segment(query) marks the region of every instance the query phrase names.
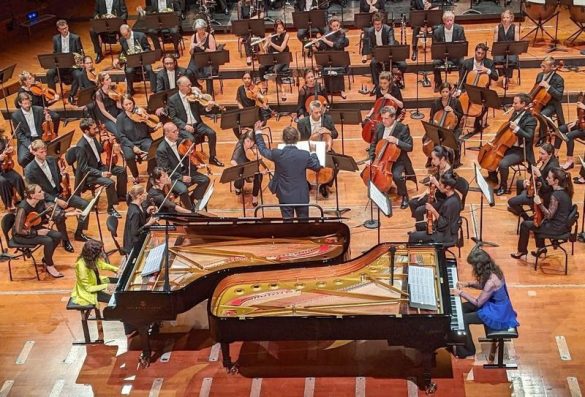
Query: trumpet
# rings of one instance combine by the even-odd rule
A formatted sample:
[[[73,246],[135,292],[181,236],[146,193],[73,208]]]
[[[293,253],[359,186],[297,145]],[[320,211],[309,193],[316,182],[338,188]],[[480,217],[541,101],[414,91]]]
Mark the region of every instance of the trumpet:
[[[250,44],[251,46],[255,46],[267,40],[279,35],[279,33],[274,33],[276,34],[272,34],[263,38],[256,37],[252,37],[251,43]]]
[[[339,30],[330,32],[316,39],[309,42],[304,45],[304,48],[310,48],[311,46],[316,44],[322,40],[339,32],[343,33],[345,31],[341,29]]]

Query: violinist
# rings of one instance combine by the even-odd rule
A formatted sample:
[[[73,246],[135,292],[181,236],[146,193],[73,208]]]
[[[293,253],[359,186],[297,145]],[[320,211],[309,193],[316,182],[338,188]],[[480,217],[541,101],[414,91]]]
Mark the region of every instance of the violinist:
[[[457,119],[457,123],[452,129],[456,140],[459,144],[457,149],[454,153],[455,157],[450,162],[453,166],[453,168],[457,168],[461,165],[460,158],[461,154],[459,136],[460,138],[461,130],[460,122],[463,115],[463,111],[459,99],[453,96],[453,87],[450,83],[446,82],[440,86],[440,97],[431,103],[429,122],[434,122],[436,113],[444,110],[444,112],[453,113]],[[430,165],[431,157],[427,162],[427,167]]]
[[[210,111],[216,102],[210,101],[205,109],[198,101],[189,101],[189,96],[192,92],[191,81],[185,76],[178,79],[178,86],[179,92],[169,97],[167,103],[169,116],[173,122],[180,129],[180,136],[198,142],[207,137],[209,145],[210,156],[209,163],[222,168],[224,164],[216,157],[216,143],[217,137],[215,131],[203,122],[201,115],[204,111]]]
[[[62,199],[62,175],[66,171],[58,165],[56,159],[47,156],[47,148],[45,143],[40,140],[35,140],[31,146],[31,150],[34,155],[34,159],[24,170],[24,175],[27,182],[39,185],[45,193],[45,201],[49,203],[55,203],[62,211],[70,207],[80,210],[84,210],[89,203],[78,195],[73,195],[67,200]],[[65,223],[64,217],[59,216],[55,218],[57,228],[61,234],[63,239],[63,245],[66,251],[73,252],[73,248],[70,243]],[[88,228],[88,220],[87,217],[85,219],[79,218],[77,228],[74,235],[75,241],[87,241],[88,237],[82,232]],[[71,191],[75,190],[72,186]]]
[[[539,113],[550,118],[553,114],[557,114],[558,125],[562,125],[565,124],[564,116],[562,106],[562,98],[564,91],[564,79],[557,71],[556,61],[553,57],[547,56],[541,63],[542,72],[538,73],[535,84],[545,89],[551,97],[550,101],[544,106]],[[547,128],[545,123],[540,123],[539,134],[537,142],[538,146],[546,141],[546,132]]]
[[[380,73],[379,79],[379,83],[375,88],[374,86],[373,94],[376,100],[383,98],[393,101],[397,108],[397,113],[399,118],[401,118],[403,114],[403,106],[404,108],[403,98],[400,89],[393,81],[392,75],[389,71],[385,71]],[[365,119],[369,119],[374,115],[375,105],[367,115]]]
[[[159,211],[167,213],[192,214],[192,207],[191,203],[185,208],[175,203],[174,188],[172,193],[169,194],[169,191],[173,185],[174,181],[170,177],[167,171],[160,167],[154,167],[151,173],[151,180],[152,186],[148,191],[147,198],[143,205],[143,209],[147,206],[155,206],[155,210],[153,214]]]
[[[241,109],[258,106],[260,119],[265,124],[267,120],[271,117],[272,111],[269,106],[266,95],[261,92],[260,87],[259,87],[253,83],[251,72],[245,71],[242,77],[243,84],[239,86],[235,98],[239,109]],[[234,128],[234,134],[239,137],[238,132],[239,134],[238,128]]]
[[[152,203],[147,202],[147,194],[143,185],[134,185],[130,188],[129,195],[131,200],[128,207],[124,229],[123,240],[123,248],[124,253],[129,254],[137,241],[144,228],[152,225],[157,222],[157,218],[150,216],[158,209]]]
[[[134,184],[140,183],[137,161],[141,161],[145,160],[153,141],[151,135],[155,131],[161,126],[159,125],[153,128],[146,124],[146,122],[140,121],[140,117],[136,113],[141,111],[136,106],[135,101],[130,95],[125,94],[122,100],[122,104],[124,111],[118,115],[116,122],[117,136],[120,142],[122,151],[128,167],[132,175]]]
[[[118,115],[122,113],[122,96],[123,94],[113,88],[110,75],[106,72],[99,72],[97,84],[99,87],[95,95],[96,113],[98,123],[104,124],[107,130],[116,136],[118,135],[118,131],[116,125]]]
[[[108,166],[102,162],[103,145],[96,138],[99,132],[98,126],[92,118],[83,118],[80,123],[80,128],[83,134],[77,143],[77,166],[75,174],[76,187],[81,182],[86,174],[88,175],[84,182],[84,186],[80,187],[81,191],[86,186],[99,185],[105,187],[107,198],[107,214],[121,219],[121,216],[116,210],[114,206],[120,201],[124,202],[126,199],[127,183],[127,173],[125,168],[117,165]],[[114,175],[116,178],[116,183],[111,179]]]
[[[11,159],[14,154],[14,149],[9,139],[3,135],[0,135],[0,196],[4,204],[6,210],[15,210],[15,193],[21,198],[24,198],[24,189],[25,185],[22,176],[14,170],[14,161]]]
[[[174,123],[168,122],[163,126],[164,138],[157,149],[157,166],[168,171],[171,179],[175,185],[173,190],[179,197],[184,208],[194,210],[197,201],[202,199],[210,182],[210,178],[199,172],[197,168],[206,168],[206,164],[193,164],[190,154],[185,155],[181,155],[179,145],[188,143],[192,152],[196,149],[194,143],[182,142],[185,140],[179,137],[179,129]],[[188,187],[196,184],[196,187],[189,196]]]
[[[241,136],[235,146],[230,163],[233,166],[244,164],[251,161],[255,161],[257,158],[250,158],[248,154],[255,146],[255,139],[253,131],[248,131]],[[254,175],[252,191],[252,203],[255,208],[258,204],[258,197],[261,187],[263,178],[263,174],[260,172]],[[242,193],[243,187],[246,180],[243,178],[235,181],[234,182],[235,195],[241,195]]]
[[[566,161],[562,166],[563,169],[568,170],[574,168],[574,157],[575,139],[585,139],[585,117],[581,114],[585,115],[585,104],[580,101],[576,102],[578,116],[577,120],[561,125],[558,130],[565,134],[568,140],[566,143],[567,146]],[[555,136],[554,146],[557,150],[560,148],[562,141],[558,136]]]
[[[55,133],[58,133],[60,122],[60,114],[48,108],[50,106],[57,102],[60,98],[58,94],[54,91],[43,86],[41,82],[37,82],[32,74],[26,71],[22,71],[19,76],[21,86],[18,91],[15,106],[19,109],[18,94],[25,93],[31,95],[32,105],[44,108],[46,108],[55,126]]]
[[[200,52],[212,52],[217,50],[217,46],[215,38],[208,30],[208,23],[203,19],[196,19],[193,25],[194,34],[192,35],[191,40],[190,52],[191,56],[188,67],[195,79],[206,79],[206,85],[207,93],[212,94],[213,92],[213,80],[209,77],[213,75],[217,75],[217,67],[211,66],[206,66],[201,68],[196,65],[194,54]]]
[[[144,33],[132,30],[129,25],[125,24],[120,26],[120,35],[119,42],[122,49],[122,53],[126,56],[152,50],[151,49],[147,37]],[[135,74],[135,67],[128,67],[126,63],[125,69],[125,73],[127,88],[127,93],[134,95],[133,83]],[[149,80],[151,89],[152,91],[156,86],[156,80],[155,75],[150,64],[143,64],[143,72]]]
[[[298,98],[297,108],[296,110],[297,118],[300,119],[309,115],[309,110],[305,106],[306,101],[310,97],[317,97],[326,95],[325,87],[322,86],[316,79],[314,71],[310,69],[306,69],[303,74],[304,85],[300,88]]]
[[[15,132],[17,140],[17,155],[18,163],[23,167],[30,163],[34,158],[30,150],[32,141],[41,138],[43,133],[42,123],[51,119],[50,114],[45,113],[42,107],[32,105],[32,98],[28,93],[22,92],[17,95],[17,101],[19,109],[12,113],[12,121],[13,125],[18,127]]]
[[[274,33],[266,38],[263,44],[263,49],[265,53],[269,54],[291,52],[288,46],[289,36],[284,23],[281,19],[276,19],[274,23]],[[266,74],[271,73],[276,74],[277,79],[289,73],[289,63],[283,63],[269,66],[261,65],[259,68],[259,75],[263,85],[263,90],[267,91],[267,83]]]
[[[507,183],[509,172],[509,168],[514,165],[526,162],[530,164],[534,164],[533,141],[536,124],[536,120],[529,111],[526,110],[531,100],[527,94],[518,94],[514,96],[512,107],[514,110],[510,119],[510,127],[517,136],[517,141],[513,146],[506,150],[504,157],[500,160],[497,171],[489,172],[488,180],[492,181],[493,183],[498,184],[498,171],[500,176],[498,189],[496,195],[500,196],[509,193]]]
[[[43,246],[43,254],[42,262],[48,274],[55,278],[60,278],[64,276],[54,267],[53,255],[56,248],[63,237],[60,232],[52,230],[47,225],[51,210],[47,208],[45,201],[45,194],[41,186],[34,183],[29,183],[25,189],[25,195],[23,200],[18,205],[16,213],[16,217],[12,231],[14,242],[18,244],[37,245]]]
[[[459,227],[459,221],[462,208],[461,200],[458,194],[456,194],[457,176],[450,172],[447,172],[440,177],[438,189],[445,197],[436,209],[433,204],[427,202],[425,205],[425,210],[432,214],[434,221],[434,231],[430,234],[427,232],[425,223],[417,223],[416,227],[418,231],[410,232],[408,239],[410,243],[427,242],[451,244],[457,242],[457,235]]]
[[[572,208],[573,187],[570,174],[560,168],[552,168],[546,177],[547,183],[552,189],[549,205],[545,205],[541,197],[536,193],[534,197],[534,203],[539,206],[544,215],[544,219],[541,225],[537,227],[532,220],[524,220],[520,226],[518,245],[517,252],[511,255],[512,258],[517,259],[527,255],[530,232],[533,231],[536,244],[537,250],[530,253],[534,256],[539,256],[546,253],[544,238],[540,237],[540,234],[553,235],[566,233],[570,231],[569,215]]]
[[[362,48],[362,63],[366,62],[369,55],[371,57],[370,68],[374,86],[373,90],[378,86],[379,82],[378,77],[384,65],[386,71],[390,66],[388,61],[382,60],[376,60],[373,54],[376,47],[383,46],[393,45],[397,44],[394,37],[394,32],[392,27],[384,23],[384,16],[381,12],[377,12],[372,15],[372,23],[373,27],[367,30],[364,39],[364,44]],[[397,83],[402,89],[404,87],[402,75],[406,70],[406,61],[393,62],[393,69],[400,71]]]
[[[520,29],[513,23],[514,19],[514,13],[509,9],[505,9],[501,15],[501,23],[496,26],[494,30],[494,42],[508,41],[509,42],[516,41],[516,42],[520,41]],[[509,81],[512,77],[513,71],[517,64],[519,59],[517,55],[508,55],[507,67],[506,64],[506,56],[498,55],[493,57],[496,65],[504,65],[504,73],[503,86],[507,90]]]
[[[98,79],[95,70],[93,60],[91,56],[84,56],[83,59],[82,68],[79,72],[75,74],[75,84],[72,84],[71,90],[69,96],[69,103],[74,105],[77,91],[89,88],[93,88],[97,87],[97,83]]]
[[[554,148],[550,143],[545,143],[539,147],[539,158],[536,166],[531,167],[531,170],[534,175],[534,179],[536,183],[536,191],[546,204],[548,204],[552,190],[551,186],[549,186],[546,177],[551,169],[560,167],[557,159],[554,154]],[[532,182],[532,177],[525,180],[518,179],[516,182],[517,195],[508,200],[508,211],[520,217],[524,220],[528,220],[530,216],[524,211],[524,206],[533,206],[533,201],[534,193],[531,186]],[[529,187],[531,187],[531,192],[527,192]]]
[[[94,18],[103,18],[111,15],[126,20],[128,17],[128,11],[125,0],[95,0]],[[90,36],[96,56],[95,63],[99,64],[104,58],[101,48],[100,42],[100,38],[103,40],[108,33],[99,33],[99,34],[92,29],[89,30]]]
[[[191,73],[188,69],[178,66],[177,59],[176,57],[170,54],[165,54],[162,60],[163,64],[163,68],[156,73],[156,86],[154,90],[155,93],[177,88],[177,82],[180,77],[185,76],[191,79]]]
[[[53,44],[53,53],[71,53],[82,56],[84,52],[81,40],[79,36],[69,31],[69,27],[67,21],[61,19],[56,22],[56,26],[59,33],[53,36],[52,40]],[[77,76],[82,72],[76,68],[60,68],[59,73],[62,78],[67,75],[71,76],[73,81],[71,87],[71,91],[77,90]],[[48,69],[46,74],[48,87],[54,90],[56,89],[56,81],[58,76],[57,69]]]
[[[406,179],[403,175],[406,171],[410,174],[407,170],[412,169],[412,165],[407,153],[413,151],[413,144],[412,137],[408,126],[403,124],[396,120],[396,110],[392,107],[385,107],[380,110],[382,122],[376,128],[369,150],[369,158],[372,163],[376,156],[376,147],[379,141],[383,139],[398,146],[401,151],[400,155],[392,167],[393,180],[397,188],[397,194],[402,197],[400,209],[408,208],[409,203],[408,193],[406,185]]]
[[[445,11],[442,18],[443,24],[439,25],[433,32],[432,39],[433,43],[467,42],[465,35],[463,26],[454,23],[455,19],[455,14],[451,11]],[[444,59],[433,59],[435,87],[435,92],[438,92],[442,82],[441,70],[438,68],[444,65]],[[458,66],[464,60],[462,59],[449,58],[448,61]]]

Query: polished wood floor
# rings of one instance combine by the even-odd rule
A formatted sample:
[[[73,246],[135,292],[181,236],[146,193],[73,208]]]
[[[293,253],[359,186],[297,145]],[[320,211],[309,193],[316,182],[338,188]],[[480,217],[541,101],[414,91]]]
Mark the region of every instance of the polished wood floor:
[[[391,357],[379,365],[391,367],[410,358],[373,342],[342,344],[330,349],[321,344],[238,344],[248,371],[237,375],[226,375],[217,359],[217,352],[205,329],[205,306],[201,305],[178,319],[177,324],[167,324],[154,343],[157,354],[172,352],[168,361],[157,360],[147,369],[135,369],[139,350],[134,341],[129,347],[118,323],[105,323],[106,345],[74,348],[70,343],[82,337],[79,315],[64,308],[75,279],[74,262],[77,254],[69,254],[60,249],[56,253],[57,268],[66,276],[56,281],[45,274],[37,281],[30,263],[13,262],[13,271],[17,280],[10,282],[5,262],[0,267],[0,331],[3,347],[0,351],[0,396],[112,396],[116,395],[153,396],[213,395],[218,396],[276,395],[281,396],[418,395],[415,389],[400,376],[378,376],[366,363],[385,357]],[[438,385],[438,396],[486,396],[515,395],[579,396],[578,387],[584,388],[585,349],[581,329],[585,316],[580,303],[585,300],[584,251],[582,243],[576,242],[574,255],[569,256],[569,274],[564,276],[561,251],[553,251],[538,270],[533,270],[534,258],[513,261],[508,255],[516,249],[516,218],[506,211],[506,197],[498,197],[494,207],[485,207],[483,213],[483,239],[500,245],[489,250],[505,272],[512,300],[519,315],[520,335],[507,352],[520,365],[517,371],[483,370],[481,366],[485,346],[479,346],[476,360],[449,359],[442,351],[434,378]],[[376,243],[378,234],[361,226],[370,217],[365,188],[358,174],[340,173],[338,190],[341,207],[351,208],[346,220],[352,231],[352,257]],[[41,29],[33,34],[33,40],[2,52],[4,61],[17,62],[17,70],[40,71],[35,54],[50,51],[49,36],[53,31]],[[242,215],[241,203],[226,185],[219,185],[220,168],[213,167],[216,189],[208,210],[219,215]],[[407,210],[400,210],[394,196],[394,216],[382,219],[381,241],[402,241],[414,225]],[[365,145],[356,126],[345,126],[345,152],[359,160],[365,158]],[[419,122],[406,116],[416,143],[411,157],[417,172],[426,175],[420,144],[423,131]],[[219,134],[218,151],[221,160],[229,162],[235,140],[231,131],[222,131],[210,121]],[[480,220],[478,193],[471,192],[463,215],[469,219],[472,237]],[[579,92],[583,87],[581,73],[567,71],[563,74],[568,91]],[[484,40],[490,26],[477,25],[465,27],[473,44]],[[244,60],[237,57],[234,36],[221,36],[232,52],[231,68],[243,70]],[[472,180],[472,165],[477,152],[467,150],[458,173]],[[309,350],[317,350],[317,364],[325,362],[333,368],[333,375],[323,376],[323,368],[302,361]],[[226,81],[223,95],[218,95],[219,103],[232,103],[239,81]],[[522,70],[522,84],[512,90],[529,91],[537,70]],[[472,243],[466,239],[459,268],[460,279],[468,279],[471,272],[464,259]],[[563,11],[558,35],[564,39],[575,30]],[[488,136],[495,131],[505,118],[500,110],[490,114]],[[280,130],[291,121],[284,117],[278,122],[270,121],[275,143],[280,141]],[[73,24],[72,30],[81,34],[86,48],[90,48],[86,24]],[[557,341],[564,336],[571,360],[562,360]],[[407,76],[406,97],[415,98],[414,76]],[[542,59],[546,44],[529,48],[529,56]],[[347,101],[371,101],[356,92],[360,85],[356,83]],[[319,198],[318,203],[326,209],[335,208],[335,195],[325,199]],[[577,185],[573,202],[582,203],[585,190]],[[575,118],[575,105],[565,105],[565,115],[568,120]],[[92,217],[89,234],[98,237],[96,220]],[[114,247],[111,238],[103,226],[106,248]],[[275,198],[264,188],[264,202],[275,203]],[[572,48],[561,56],[577,57],[578,49]],[[351,45],[352,60],[357,65],[357,46]],[[249,216],[252,209],[249,194],[245,196]],[[409,194],[416,195],[416,185],[409,184]],[[78,122],[72,122],[63,131],[78,127]],[[433,95],[428,89],[420,89],[427,98]],[[482,330],[474,326],[474,336],[481,336]],[[74,221],[69,219],[70,234],[75,229]],[[353,44],[358,32],[352,31],[350,35]],[[565,161],[564,145],[559,156]],[[73,243],[78,254],[81,243]],[[25,359],[23,364],[17,364],[18,357]],[[584,153],[578,144],[576,154]],[[124,214],[125,204],[117,208]],[[468,148],[478,142],[467,142]]]

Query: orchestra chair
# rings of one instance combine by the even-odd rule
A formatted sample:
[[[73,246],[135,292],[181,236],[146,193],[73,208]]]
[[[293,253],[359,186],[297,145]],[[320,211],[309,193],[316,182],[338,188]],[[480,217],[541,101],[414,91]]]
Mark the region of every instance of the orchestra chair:
[[[507,188],[508,191],[511,191],[514,185],[516,177],[518,177],[522,174],[526,174],[528,173],[528,169],[525,163],[522,163],[511,166],[510,169],[512,172],[512,176],[511,176],[509,184]]]
[[[160,37],[162,44],[163,55],[165,52],[166,54],[165,47],[164,49],[165,44],[173,44],[173,51],[178,53],[181,57],[183,56],[185,47],[183,35],[179,32],[178,35],[179,35],[178,48],[174,49],[174,39],[173,35],[170,31],[166,30],[164,30],[160,33]]]
[[[521,74],[520,59],[518,59],[518,62],[514,63],[508,62],[508,67],[513,70],[512,71],[516,70],[517,72],[517,84],[521,86]],[[494,61],[494,64],[499,76],[504,76],[505,68],[505,61],[499,62],[501,61]]]
[[[565,259],[565,265],[564,274],[568,275],[568,254],[566,250],[562,245],[568,242],[571,242],[571,255],[574,255],[574,244],[577,239],[578,226],[577,223],[579,216],[577,204],[573,204],[568,220],[569,227],[569,231],[565,233],[556,235],[543,233],[539,233],[537,229],[534,233],[538,237],[550,241],[550,244],[545,244],[544,248],[538,249],[534,266],[534,270],[538,270],[538,261],[541,255],[547,256],[544,251],[547,247],[551,247],[554,249],[560,249],[563,251]]]
[[[21,258],[25,261],[30,258],[35,270],[37,280],[40,280],[36,259],[34,258],[33,253],[42,245],[26,244],[19,244],[13,241],[12,236],[12,229],[16,219],[16,215],[14,213],[8,212],[2,218],[0,225],[5,239],[7,243],[7,247],[10,248],[15,249],[16,255],[8,259],[8,264],[10,281],[13,281],[13,277],[11,267],[11,260]],[[4,246],[0,240],[0,247],[4,253],[5,251]]]
[[[462,222],[463,217],[461,215],[458,220],[458,228],[457,237],[453,242],[443,243],[443,247],[444,247],[446,252],[450,253],[455,261],[457,261],[457,257],[461,258],[461,249],[464,245],[464,238],[462,225],[463,221]],[[454,252],[450,249],[457,246],[458,251],[458,255],[456,256]]]
[[[109,259],[112,254],[117,253],[124,257],[125,257],[125,253],[120,245],[117,240],[118,235],[117,231],[118,227],[118,218],[114,216],[108,216],[106,223],[107,228],[115,245],[116,249],[107,250],[106,255]]]
[[[101,313],[98,307],[93,305],[79,305],[73,302],[71,297],[69,299],[66,306],[66,310],[76,310],[80,312],[82,326],[84,337],[84,341],[76,341],[71,344],[75,345],[104,344],[102,321]],[[97,323],[98,339],[92,340],[89,329],[88,321],[96,321]],[[91,312],[94,311],[94,317],[91,317]]]
[[[78,148],[75,146],[71,146],[65,154],[65,159],[68,165],[72,167],[73,173],[75,176],[76,170],[75,164],[77,160],[77,154]],[[93,197],[95,197],[95,191],[102,185],[96,184],[92,185],[87,183],[86,182],[84,188],[79,191],[79,195],[86,191],[90,191]]]
[[[510,341],[518,338],[518,331],[516,327],[509,328],[504,330],[495,330],[490,328],[486,325],[484,325],[485,334],[485,338],[480,338],[478,342],[490,342],[492,343],[488,359],[489,363],[483,365],[483,368],[488,369],[517,369],[517,364],[504,364],[504,353],[505,343]],[[497,350],[497,362],[494,363],[495,355]]]

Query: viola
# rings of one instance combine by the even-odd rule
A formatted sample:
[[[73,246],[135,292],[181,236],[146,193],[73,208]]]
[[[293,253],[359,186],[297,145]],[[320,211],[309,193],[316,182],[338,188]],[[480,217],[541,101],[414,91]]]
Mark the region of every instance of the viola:
[[[382,121],[380,112],[383,107],[387,106],[391,106],[398,110],[397,104],[393,100],[382,97],[377,99],[374,105],[372,116],[369,120],[366,121],[362,128],[362,137],[365,142],[371,143],[374,135],[375,129],[378,123]]]
[[[123,95],[124,96],[125,92],[124,88],[121,85],[117,84],[111,84],[110,88],[106,93],[108,97],[114,101],[118,102],[122,100]]]
[[[427,226],[426,230],[428,235],[431,235],[433,232],[434,221],[433,216],[433,212],[429,210],[427,210]],[[427,203],[432,204],[434,204],[435,200],[436,186],[434,183],[431,183],[429,187],[429,192],[428,196]]]
[[[192,103],[195,102],[201,103],[200,104],[205,107],[208,107],[211,102],[213,101],[213,97],[209,94],[204,94],[197,88],[193,86],[191,94],[186,95],[187,101]],[[219,110],[223,111],[227,110],[224,107],[214,102],[212,106],[219,108]]]
[[[149,128],[154,129],[158,128],[160,123],[159,117],[153,114],[149,114],[144,108],[136,107],[132,113],[131,112],[129,116],[131,120],[137,123],[145,123]]]
[[[3,152],[4,156],[4,160],[2,161],[0,165],[0,169],[4,172],[6,172],[10,171],[14,169],[14,164],[13,157],[14,153],[12,150],[8,151],[11,147],[8,142],[7,140],[6,142],[6,147]]]
[[[209,156],[202,151],[197,151],[192,141],[188,139],[184,139],[182,142],[177,145],[178,152],[181,156],[185,156],[189,151],[192,147],[192,149],[189,155],[189,160],[193,166],[198,168],[204,165],[209,175],[213,174],[207,165],[209,160]]]
[[[61,157],[59,157],[58,162],[59,168],[61,169],[62,173],[61,181],[60,186],[60,195],[59,193],[60,198],[66,201],[71,197],[71,188],[69,174],[65,171],[67,166],[65,160]]]
[[[45,86],[40,82],[35,82],[30,88],[31,93],[36,96],[43,96],[45,100],[50,102],[53,101],[57,99],[57,95],[56,91],[52,89],[47,86]]]
[[[382,139],[376,144],[375,157],[371,164],[367,165],[361,173],[362,180],[367,187],[371,180],[380,191],[385,193],[389,191],[393,182],[392,169],[393,163],[397,160],[400,155],[401,151],[397,145],[386,140],[386,139]]]
[[[42,224],[42,216],[44,212],[40,214],[39,213],[35,211],[30,211],[32,212],[28,213],[25,219],[23,227],[24,226],[24,231],[29,231],[33,228]]]
[[[321,167],[318,171],[308,170],[306,172],[306,177],[308,181],[311,185],[324,185],[329,183],[333,180],[334,176],[334,169],[330,167]],[[331,133],[328,131],[321,134],[317,131],[318,132],[313,133],[309,139],[309,141],[322,141],[326,142],[327,151],[331,151],[332,147],[332,140]]]
[[[496,135],[493,139],[482,146],[478,154],[478,161],[481,167],[489,171],[496,171],[502,158],[503,158],[507,150],[515,144],[517,140],[517,135],[510,127],[511,121],[507,121],[501,125]],[[522,118],[526,110],[525,110],[513,121],[516,123]]]
[[[114,135],[108,131],[103,123],[100,123],[98,127],[99,128],[100,140],[102,145],[103,151],[106,156],[104,163],[108,168],[111,172],[113,166],[117,165],[118,161],[121,157],[121,149],[119,144],[118,144]]]

